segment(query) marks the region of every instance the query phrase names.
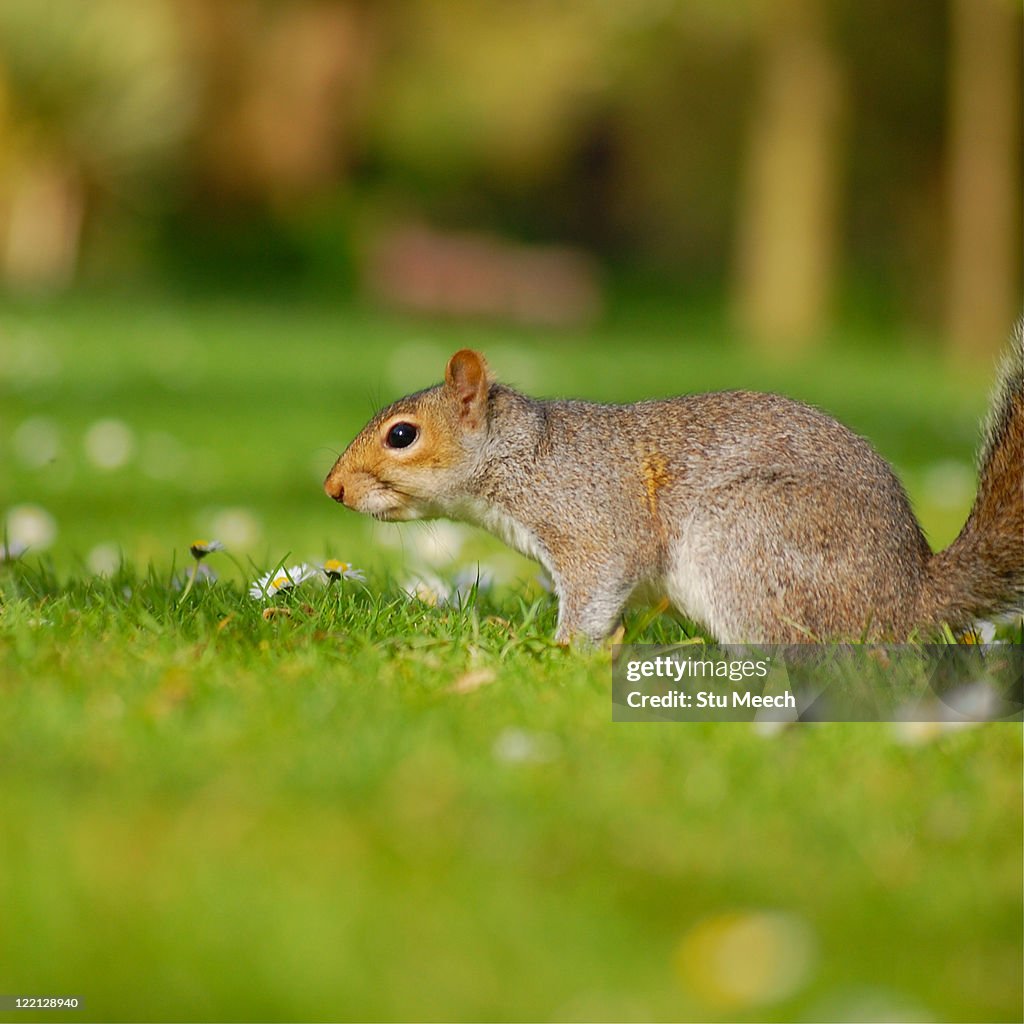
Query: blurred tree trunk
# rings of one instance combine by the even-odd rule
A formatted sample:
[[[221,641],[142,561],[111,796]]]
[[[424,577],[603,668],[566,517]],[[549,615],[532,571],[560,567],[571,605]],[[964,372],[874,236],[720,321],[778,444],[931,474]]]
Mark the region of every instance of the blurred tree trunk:
[[[998,351],[1019,308],[1020,188],[1019,140],[1021,23],[1011,0],[952,0],[948,176],[948,218],[946,333],[952,356],[962,362],[974,361]]]
[[[72,281],[78,262],[85,203],[83,182],[69,159],[62,159],[30,138],[28,133],[17,125],[12,115],[12,100],[4,65],[0,61],[0,286],[15,292],[47,292],[65,287]]]
[[[85,205],[85,194],[82,180],[71,162],[54,157],[26,158],[22,159],[8,182],[0,250],[0,276],[6,286],[16,291],[43,292],[63,289],[71,284],[78,265]]]
[[[759,83],[753,105],[744,182],[739,207],[734,303],[741,326],[754,342],[766,348],[798,350],[813,341],[825,325],[832,290],[837,242],[836,220],[840,189],[839,129],[843,89],[837,59],[827,40],[823,7],[818,0],[778,0],[764,8],[760,47]]]
[[[199,64],[206,70],[199,145],[202,173],[222,195],[286,206],[332,186],[348,172],[360,99],[367,85],[375,56],[374,35],[377,10],[371,3],[307,0],[286,4],[235,3],[212,4],[202,0],[177,0],[192,34]]]

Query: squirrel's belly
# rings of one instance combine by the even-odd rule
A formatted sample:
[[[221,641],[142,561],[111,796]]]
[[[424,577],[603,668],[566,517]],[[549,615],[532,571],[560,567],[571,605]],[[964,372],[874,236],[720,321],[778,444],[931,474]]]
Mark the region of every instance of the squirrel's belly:
[[[700,535],[693,530],[676,539],[669,552],[669,567],[664,582],[663,592],[676,609],[690,619],[704,626],[717,638],[724,640],[722,628],[730,616],[722,614],[721,595],[716,593],[712,573],[708,571],[710,559],[714,557],[714,553],[701,544]],[[724,632],[735,631],[735,624],[729,623],[733,628]]]

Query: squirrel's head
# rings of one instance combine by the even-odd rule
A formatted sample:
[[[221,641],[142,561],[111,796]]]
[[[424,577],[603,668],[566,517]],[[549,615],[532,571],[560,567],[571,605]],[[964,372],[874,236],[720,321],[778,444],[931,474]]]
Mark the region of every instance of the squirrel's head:
[[[395,402],[374,416],[338,459],[325,480],[325,493],[348,507],[383,520],[411,520],[444,514],[446,502],[458,497],[461,483],[474,472],[487,433],[488,405],[491,378],[484,358],[475,351],[464,349],[455,353],[448,362],[443,383]]]

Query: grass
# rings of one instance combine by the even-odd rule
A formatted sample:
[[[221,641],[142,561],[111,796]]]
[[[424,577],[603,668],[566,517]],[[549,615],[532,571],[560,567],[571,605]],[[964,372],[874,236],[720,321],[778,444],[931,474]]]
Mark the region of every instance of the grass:
[[[89,1019],[317,1019],[1012,1020],[1021,1018],[1021,727],[996,723],[908,745],[887,724],[805,727],[765,738],[744,725],[612,724],[608,654],[553,647],[554,603],[533,581],[533,568],[484,538],[436,529],[385,530],[341,511],[319,493],[319,479],[375,404],[438,378],[447,351],[475,342],[504,374],[536,391],[614,399],[731,385],[783,389],[834,410],[898,462],[933,540],[949,540],[967,512],[933,484],[969,461],[987,381],[954,381],[923,355],[897,346],[858,354],[845,338],[796,370],[753,360],[720,337],[693,339],[683,323],[615,323],[587,339],[396,321],[358,310],[91,300],[0,312],[0,509],[34,504],[51,514],[58,532],[47,555],[0,567],[0,994],[80,994]],[[302,588],[266,604],[246,596],[249,581],[279,562],[339,556],[365,569],[369,582]],[[443,575],[479,561],[500,580],[453,609],[410,601],[396,585],[414,564]],[[189,561],[189,540],[234,527],[228,553],[209,556],[222,582],[197,585],[184,601],[171,582]],[[135,452],[115,469],[90,463],[83,439],[104,418],[127,425]],[[57,436],[52,462],[25,462],[26,421]],[[680,638],[675,623],[633,618],[632,630],[653,643]],[[102,576],[100,552],[126,556]]]

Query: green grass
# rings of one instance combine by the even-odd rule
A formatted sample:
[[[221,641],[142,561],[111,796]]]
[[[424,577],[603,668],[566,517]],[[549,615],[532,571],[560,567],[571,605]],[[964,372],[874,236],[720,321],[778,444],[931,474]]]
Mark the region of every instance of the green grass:
[[[844,337],[798,370],[752,360],[720,334],[702,340],[673,322],[618,323],[584,338],[406,322],[355,310],[85,301],[0,312],[0,510],[32,503],[51,513],[59,531],[49,552],[0,569],[0,994],[77,994],[87,999],[86,1019],[861,1019],[1012,1020],[1021,1018],[1021,727],[1000,724],[941,734],[934,742],[907,745],[887,724],[801,727],[767,738],[745,726],[612,724],[608,654],[553,647],[554,605],[533,580],[533,567],[478,536],[430,531],[373,528],[323,497],[318,480],[376,403],[436,380],[451,349],[477,343],[503,375],[539,391],[618,399],[725,386],[776,388],[818,402],[866,434],[898,462],[933,540],[948,541],[966,515],[929,482],[938,463],[969,464],[987,376],[960,382],[898,342],[862,354]],[[304,588],[276,600],[273,617],[244,591],[259,569],[333,554],[366,569],[368,583]],[[479,560],[500,582],[456,609],[411,602],[396,585],[414,564],[448,575]],[[251,536],[208,558],[222,579],[182,597],[171,585],[194,535],[209,535],[226,508],[245,510]],[[142,452],[176,453],[157,473],[137,456],[112,471],[90,464],[81,442],[91,423],[108,417],[125,422]],[[22,461],[18,430],[42,416],[60,439],[55,461],[36,467]],[[87,568],[98,544],[119,546],[130,563],[103,578]],[[679,639],[678,625],[631,619],[644,641]],[[792,982],[778,992],[757,982],[760,963]],[[722,949],[733,949],[724,978],[715,974]]]

